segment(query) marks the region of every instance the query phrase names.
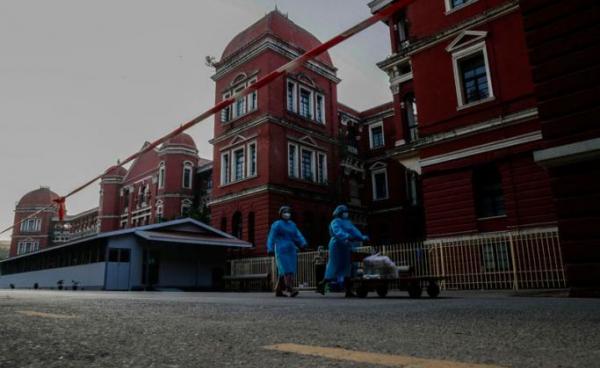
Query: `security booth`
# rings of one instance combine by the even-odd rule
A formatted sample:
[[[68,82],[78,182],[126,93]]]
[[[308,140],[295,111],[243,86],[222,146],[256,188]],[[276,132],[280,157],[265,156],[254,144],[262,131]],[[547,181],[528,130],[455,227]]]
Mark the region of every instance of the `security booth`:
[[[105,233],[9,259],[0,262],[0,288],[26,288],[108,290],[154,290],[169,289],[192,290],[215,290],[221,287],[228,249],[240,249],[253,247],[250,243],[245,242],[193,219],[187,218],[157,224]]]

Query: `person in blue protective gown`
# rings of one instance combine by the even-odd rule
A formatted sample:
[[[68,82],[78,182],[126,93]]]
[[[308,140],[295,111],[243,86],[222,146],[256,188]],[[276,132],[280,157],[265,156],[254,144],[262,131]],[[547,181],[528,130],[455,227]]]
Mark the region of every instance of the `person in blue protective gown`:
[[[339,284],[343,285],[346,293],[346,297],[350,297],[354,296],[350,279],[352,267],[352,250],[360,245],[360,242],[369,240],[368,236],[363,235],[353,224],[349,218],[349,211],[346,205],[340,205],[335,210],[333,214],[334,218],[330,224],[329,229],[331,238],[329,244],[329,256],[324,279],[318,284],[317,291],[324,295],[328,283],[335,281]]]
[[[271,227],[267,243],[267,250],[269,255],[275,255],[279,276],[275,291],[277,296],[289,296],[294,297],[298,295],[298,291],[293,288],[293,278],[297,270],[297,247],[305,248],[307,244],[305,239],[295,224],[291,219],[291,209],[287,206],[282,206],[279,211],[280,219],[274,222]]]

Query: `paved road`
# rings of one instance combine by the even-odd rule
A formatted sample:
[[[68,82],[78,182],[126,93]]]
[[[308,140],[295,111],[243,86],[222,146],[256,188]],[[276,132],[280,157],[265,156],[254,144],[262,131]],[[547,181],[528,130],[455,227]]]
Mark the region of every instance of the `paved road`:
[[[426,359],[411,363],[413,367],[439,367],[429,359],[510,367],[600,367],[600,300],[585,299],[514,297],[499,294],[463,293],[446,293],[444,298],[413,300],[400,295],[385,299],[372,298],[347,300],[336,294],[323,297],[307,292],[294,299],[275,298],[268,294],[182,293],[122,293],[67,291],[0,291],[0,367],[317,367],[381,367],[373,364],[379,355],[356,353],[363,352],[386,354],[388,366],[405,366],[411,357]],[[264,348],[277,344],[296,344],[273,350]],[[444,367],[459,367],[450,363]]]

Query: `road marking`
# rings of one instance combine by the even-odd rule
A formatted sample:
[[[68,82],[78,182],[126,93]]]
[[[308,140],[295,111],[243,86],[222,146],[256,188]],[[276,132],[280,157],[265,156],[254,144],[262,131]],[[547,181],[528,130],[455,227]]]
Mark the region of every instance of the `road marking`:
[[[501,368],[500,366],[457,362],[431,359],[413,358],[415,357],[355,351],[338,348],[332,348],[294,344],[277,344],[264,347],[265,349],[296,354],[314,356],[338,360],[350,361],[358,363],[364,363],[391,367],[410,368]]]
[[[52,318],[55,319],[74,319],[79,317],[72,315],[53,314],[33,311],[32,311],[17,311],[16,313],[32,317]]]

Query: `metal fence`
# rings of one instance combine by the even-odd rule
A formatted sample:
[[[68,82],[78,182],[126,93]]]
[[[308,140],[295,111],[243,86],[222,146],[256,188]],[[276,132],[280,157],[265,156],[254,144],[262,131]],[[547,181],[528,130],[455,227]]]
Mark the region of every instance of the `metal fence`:
[[[366,247],[361,249],[380,253],[389,257],[398,265],[411,265],[414,276],[433,276],[446,278],[441,284],[443,289],[467,290],[472,289],[546,289],[567,287],[557,228],[538,228],[528,230],[491,233],[432,239],[422,242]],[[273,257],[259,257],[233,260],[229,261],[229,271],[232,276],[266,273],[270,274],[274,283],[276,276],[276,267]],[[315,288],[318,281],[315,273],[314,262],[319,253],[314,251],[300,253],[298,259],[297,288]]]

